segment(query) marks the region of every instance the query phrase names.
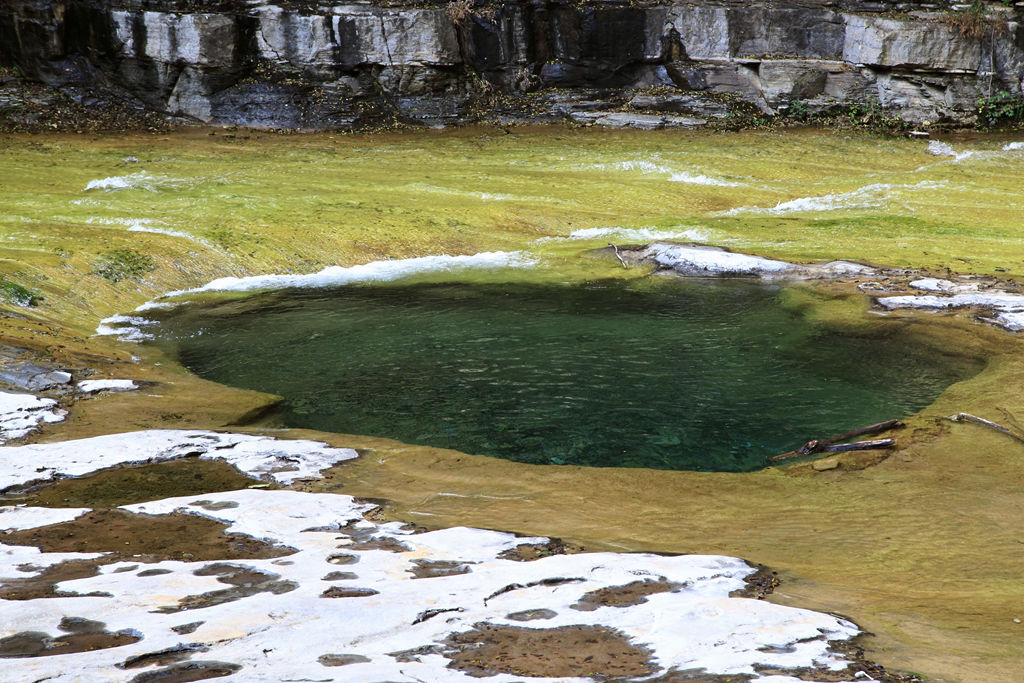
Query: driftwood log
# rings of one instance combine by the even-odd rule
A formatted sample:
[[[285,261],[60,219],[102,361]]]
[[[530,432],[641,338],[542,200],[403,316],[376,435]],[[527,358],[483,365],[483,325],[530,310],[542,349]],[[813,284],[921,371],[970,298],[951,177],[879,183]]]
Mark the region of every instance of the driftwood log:
[[[881,433],[904,425],[898,420],[888,420],[823,440],[811,440],[796,450],[770,457],[770,461],[777,461],[822,452],[841,452],[859,450],[884,449],[895,447],[895,439],[885,439],[862,441],[846,444],[838,443],[860,436]]]
[[[989,428],[1009,436],[1019,441],[1024,442],[1024,436],[998,423],[964,412],[961,412],[946,418],[955,422],[972,422]]]

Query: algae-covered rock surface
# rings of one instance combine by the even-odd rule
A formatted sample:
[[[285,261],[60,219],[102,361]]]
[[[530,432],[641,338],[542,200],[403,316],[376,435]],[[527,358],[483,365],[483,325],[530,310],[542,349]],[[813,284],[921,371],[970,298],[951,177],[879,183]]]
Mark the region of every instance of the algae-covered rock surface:
[[[875,305],[889,296],[962,296],[970,287],[1016,295],[1024,269],[1017,181],[1024,157],[1012,137],[946,140],[954,154],[930,155],[926,142],[811,130],[741,133],[473,128],[456,131],[357,136],[277,135],[220,130],[114,137],[6,135],[0,148],[0,277],[6,284],[0,328],[4,368],[33,366],[64,380],[30,394],[64,418],[0,449],[0,459],[18,478],[5,493],[0,526],[19,536],[2,546],[10,560],[3,650],[27,680],[91,667],[123,677],[221,675],[245,680],[256,659],[284,674],[326,678],[452,675],[692,677],[882,676],[826,640],[865,631],[853,646],[884,668],[944,681],[1014,680],[1020,670],[1022,445],[1005,434],[945,417],[964,411],[1013,427],[1022,410],[1020,337],[988,322],[1004,311],[988,304],[928,311]],[[894,324],[915,344],[979,363],[979,373],[950,387],[895,434],[894,450],[839,454],[827,469],[798,464],[742,474],[527,465],[367,436],[283,430],[273,412],[281,397],[219,385],[189,374],[171,354],[102,332],[133,329],[144,342],[147,310],[203,298],[229,310],[240,289],[316,284],[318,272],[343,284],[354,274],[488,283],[510,276],[548,282],[651,277],[653,266],[622,267],[607,245],[665,245],[658,254],[696,245],[799,267],[845,260],[828,278],[777,283],[780,299],[807,322],[850,334]],[[680,618],[704,581],[683,573],[715,577],[717,615],[794,615],[774,607],[801,607],[812,632],[755,639],[744,668],[722,668],[651,627],[650,610]],[[286,662],[252,624],[273,628],[276,613],[310,624],[317,609],[389,604],[402,633],[370,650],[324,644],[300,664]],[[754,568],[766,564],[782,582],[765,602],[728,596]],[[146,520],[158,520],[167,557],[132,552],[130,533],[145,535]],[[496,555],[525,541],[483,528],[528,534],[541,559],[524,563]],[[174,514],[216,522],[188,532],[202,550],[190,551],[172,531],[191,528]],[[561,643],[554,663],[522,658],[540,642]],[[573,660],[596,640],[622,660]],[[727,648],[739,632],[761,633],[762,621],[724,627]],[[141,594],[145,618],[111,606]],[[491,571],[482,594],[463,590],[480,576]],[[419,552],[433,538],[446,538],[444,551]],[[720,559],[659,557],[650,553],[714,555]],[[119,497],[117,489],[137,486],[145,497]],[[602,554],[559,555],[565,545]],[[411,593],[411,602],[391,602],[392,591]],[[306,464],[306,447],[324,456]],[[96,443],[104,456],[87,464]]]

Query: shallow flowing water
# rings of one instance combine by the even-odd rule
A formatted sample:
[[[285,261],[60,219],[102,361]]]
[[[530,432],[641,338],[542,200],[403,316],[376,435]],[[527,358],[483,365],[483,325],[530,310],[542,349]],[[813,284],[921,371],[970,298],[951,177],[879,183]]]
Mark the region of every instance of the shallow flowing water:
[[[860,336],[819,327],[779,299],[780,288],[741,281],[680,281],[659,279],[542,285],[518,282],[495,284],[457,282],[352,286],[325,291],[291,290],[220,305],[184,307],[163,320],[157,339],[192,370],[209,379],[286,396],[286,424],[328,431],[368,434],[534,463],[727,471],[747,471],[765,466],[771,456],[807,442],[922,409],[948,385],[979,369],[975,364],[920,349],[895,326]]]

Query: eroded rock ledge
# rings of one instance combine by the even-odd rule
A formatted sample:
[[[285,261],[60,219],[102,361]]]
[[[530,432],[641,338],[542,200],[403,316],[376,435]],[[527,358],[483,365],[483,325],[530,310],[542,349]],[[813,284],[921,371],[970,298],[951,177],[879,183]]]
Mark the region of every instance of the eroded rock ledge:
[[[534,121],[565,119],[616,127],[696,126],[732,115],[741,103],[771,115],[795,106],[806,112],[851,105],[888,109],[909,122],[972,122],[978,98],[1002,91],[1019,96],[1024,68],[1024,37],[1017,9],[993,3],[979,36],[948,20],[965,6],[939,2],[789,0],[745,3],[722,0],[687,2],[568,1],[332,3],[256,0],[7,0],[0,9],[0,67],[14,67],[26,77],[63,88],[79,100],[101,104],[125,99],[168,115],[207,123],[282,128],[352,128],[399,121],[437,125],[481,120]],[[22,102],[0,82],[0,115],[16,111]]]

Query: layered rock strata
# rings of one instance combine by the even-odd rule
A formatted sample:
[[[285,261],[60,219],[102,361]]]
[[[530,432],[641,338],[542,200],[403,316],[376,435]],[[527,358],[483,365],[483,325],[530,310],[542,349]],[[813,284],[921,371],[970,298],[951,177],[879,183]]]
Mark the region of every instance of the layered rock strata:
[[[209,123],[292,128],[349,128],[398,120],[438,125],[486,118],[513,119],[568,118],[611,126],[690,126],[729,115],[739,101],[769,114],[854,105],[888,110],[910,122],[971,122],[979,98],[1004,91],[1019,96],[1024,68],[1024,33],[1018,20],[1020,8],[995,4],[964,22],[964,6],[941,3],[790,0],[742,3],[725,0],[650,2],[531,0],[497,3],[449,2],[320,4],[316,2],[216,0],[7,0],[0,9],[0,65],[15,67],[21,75],[73,90],[79,98],[121,96],[137,100],[148,108]]]

